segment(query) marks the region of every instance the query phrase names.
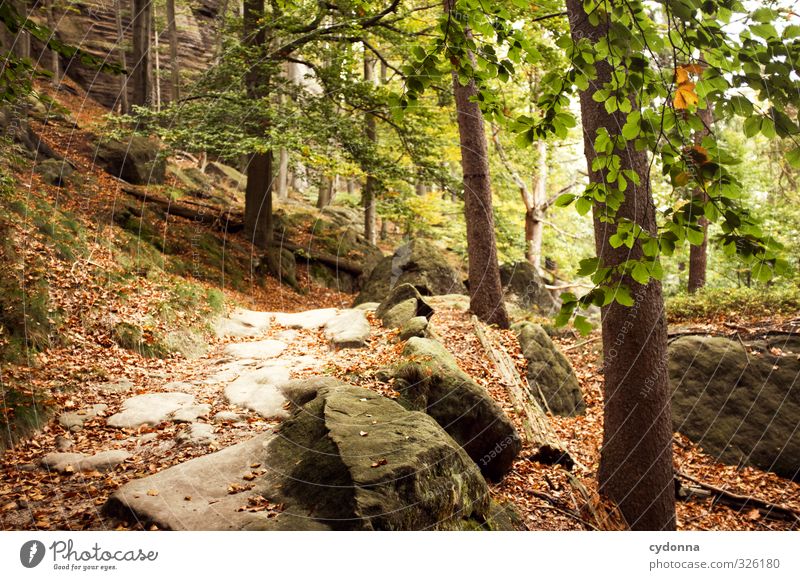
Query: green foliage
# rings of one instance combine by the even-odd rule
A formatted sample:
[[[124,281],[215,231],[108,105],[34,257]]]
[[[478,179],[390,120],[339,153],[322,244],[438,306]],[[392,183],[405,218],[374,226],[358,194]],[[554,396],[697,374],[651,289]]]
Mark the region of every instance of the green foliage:
[[[720,316],[727,318],[762,318],[796,314],[800,308],[800,289],[795,285],[790,286],[761,288],[728,288],[722,289],[706,288],[694,294],[680,293],[667,299],[667,315],[671,322],[714,319]]]

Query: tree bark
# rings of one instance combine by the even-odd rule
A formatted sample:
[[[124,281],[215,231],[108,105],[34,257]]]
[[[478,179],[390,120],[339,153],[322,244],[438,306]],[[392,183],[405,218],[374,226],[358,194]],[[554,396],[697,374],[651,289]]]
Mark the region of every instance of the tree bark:
[[[322,209],[331,204],[333,197],[334,186],[335,178],[328,176],[322,176],[319,186],[318,193],[317,208]]]
[[[289,167],[289,154],[287,148],[281,148],[279,154],[278,174],[277,185],[277,197],[280,199],[285,199],[288,195]]]
[[[526,211],[526,258],[537,270],[541,269],[541,258],[544,226],[543,217],[547,203],[547,180],[548,176],[547,153],[547,143],[543,138],[537,144],[538,159],[536,172],[533,177],[532,198],[531,209]]]
[[[369,243],[376,244],[376,202],[375,197],[376,181],[371,168],[366,168],[368,169],[362,196],[364,210],[365,228],[365,237]],[[376,84],[375,71],[375,58],[369,54],[368,49],[364,48],[364,68],[363,73],[365,82]],[[367,140],[374,145],[377,144],[377,139],[376,120],[374,115],[369,112],[365,113],[365,135]]]
[[[703,232],[703,240],[700,246],[691,245],[690,249],[688,285],[687,289],[689,293],[694,293],[705,286],[706,281],[707,261],[708,235],[708,220],[702,215],[698,220]],[[705,127],[695,135],[695,144],[700,145],[705,137],[709,135],[711,126],[713,123],[713,111],[710,106],[699,111],[699,115]],[[708,199],[707,194],[702,189],[698,188],[692,193],[696,197],[702,199],[705,203]]]
[[[125,72],[119,75],[119,80],[120,84],[119,91],[119,95],[120,113],[124,115],[128,113],[130,109],[128,95],[128,83],[127,62],[125,46],[125,39],[122,22],[123,0],[115,0],[115,15],[117,38],[116,45],[119,64]]]
[[[602,323],[604,366],[604,430],[599,472],[600,491],[618,505],[633,530],[675,530],[675,508],[672,454],[672,425],[670,409],[670,391],[667,373],[667,333],[661,284],[654,280],[644,286],[625,276],[621,281],[632,289],[636,303],[628,308],[615,303],[602,308]],[[635,171],[642,179],[639,187],[629,182],[624,201],[617,213],[618,218],[628,218],[649,232],[656,233],[655,210],[650,187],[647,155],[630,144],[620,152],[622,167]],[[611,67],[607,61],[597,62],[597,78],[591,81],[588,89],[580,93],[585,153],[589,169],[596,154],[592,146],[598,129],[606,128],[612,136],[618,135],[625,121],[625,114],[607,114],[603,103],[594,101],[592,97],[610,78]],[[642,256],[641,247],[613,249],[608,241],[616,229],[598,220],[602,207],[596,203],[594,210],[596,252],[603,266],[610,267]],[[602,21],[597,27],[591,24],[580,0],[566,0],[572,35],[575,40],[582,38],[597,42],[608,34],[609,25]],[[599,171],[589,171],[592,183],[604,182],[604,175]]]
[[[50,69],[53,74],[51,82],[53,87],[58,87],[61,81],[61,76],[59,55],[55,50],[50,50]],[[54,38],[57,26],[55,17],[55,13],[53,5],[53,0],[46,0],[45,6],[47,17],[47,24]]]
[[[178,52],[178,39],[175,4],[175,0],[166,0],[166,11],[168,27],[170,50],[171,86],[171,101],[175,102],[180,99],[180,66]]]
[[[504,303],[499,271],[495,237],[489,162],[483,115],[477,103],[471,100],[477,95],[477,88],[473,79],[462,87],[458,78],[458,73],[454,70],[452,74],[459,131],[465,202],[465,212],[467,235],[468,273],[471,311],[482,321],[505,328],[510,326]],[[451,10],[456,0],[444,0],[445,11]],[[474,56],[470,52],[469,57],[474,62]]]
[[[273,154],[271,150],[266,152],[258,152],[251,155],[247,167],[247,183],[245,195],[245,233],[255,246],[265,251],[269,260],[273,226],[272,215],[272,171]],[[244,4],[243,43],[252,49],[252,60],[246,73],[246,86],[248,98],[255,100],[264,99],[268,94],[268,80],[263,73],[260,56],[263,52],[266,41],[266,31],[259,21],[264,15],[264,0],[245,0]]]
[[[141,106],[146,106],[150,103],[151,95],[151,83],[150,74],[152,65],[150,56],[152,24],[152,0],[133,0],[132,9],[133,55],[133,69],[130,76],[133,86],[131,104]]]

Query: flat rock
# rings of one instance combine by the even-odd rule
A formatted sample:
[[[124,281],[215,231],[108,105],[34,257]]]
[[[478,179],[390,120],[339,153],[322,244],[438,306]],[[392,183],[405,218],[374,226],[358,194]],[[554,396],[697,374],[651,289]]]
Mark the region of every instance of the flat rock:
[[[186,422],[190,423],[195,421],[200,417],[205,417],[211,412],[211,406],[207,404],[196,404],[191,406],[182,407],[175,411],[172,416],[172,420],[178,422]]]
[[[114,427],[123,428],[134,428],[143,424],[156,425],[164,421],[171,420],[174,413],[182,408],[194,406],[194,397],[190,394],[178,392],[169,392],[138,395],[123,402],[122,411],[108,418],[107,424]]]
[[[220,411],[214,415],[214,420],[218,422],[235,422],[240,421],[241,417],[238,413],[231,411]]]
[[[241,359],[268,359],[278,357],[287,347],[286,343],[277,340],[269,339],[259,341],[228,344],[223,351],[230,356]]]
[[[365,346],[371,332],[371,328],[363,310],[353,309],[349,309],[341,312],[327,322],[325,326],[325,334],[335,349],[356,348],[361,348]]]
[[[417,316],[407,320],[402,326],[398,337],[400,341],[405,341],[413,337],[424,337],[427,335],[427,331],[429,320],[423,316]]]
[[[74,412],[69,412],[61,414],[58,419],[61,426],[71,431],[78,431],[82,429],[85,422],[98,416],[106,411],[108,406],[104,404],[97,404],[90,407]]]
[[[204,423],[191,423],[186,430],[179,435],[177,439],[179,443],[195,445],[205,445],[215,442],[217,438],[214,434],[214,429],[213,425]]]
[[[98,388],[101,392],[112,393],[122,393],[130,391],[134,388],[134,383],[127,379],[121,379],[116,381],[111,381],[99,384]]]
[[[282,417],[287,414],[282,405],[287,401],[277,386],[289,380],[290,372],[285,366],[277,365],[270,365],[255,370],[243,373],[225,388],[225,395],[229,402],[235,405],[252,410],[267,418]]]
[[[121,450],[109,450],[90,456],[79,453],[51,453],[42,458],[41,463],[42,467],[47,469],[61,472],[84,471],[106,471],[112,469],[132,456],[127,451]]]
[[[274,313],[274,322],[279,325],[291,328],[312,329],[321,328],[337,315],[337,309],[333,308],[326,308],[294,313]]]
[[[218,337],[228,336],[237,337],[246,337],[259,336],[269,329],[272,317],[272,313],[248,310],[239,308],[235,310],[226,318],[219,320],[215,326],[215,331]]]

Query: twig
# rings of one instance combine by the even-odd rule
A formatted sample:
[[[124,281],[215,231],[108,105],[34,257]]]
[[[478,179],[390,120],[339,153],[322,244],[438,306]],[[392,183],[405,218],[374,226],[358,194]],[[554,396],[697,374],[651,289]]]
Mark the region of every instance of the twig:
[[[591,343],[596,341],[603,337],[600,336],[596,336],[579,343],[574,344],[570,346],[562,348],[562,352],[569,351]]]

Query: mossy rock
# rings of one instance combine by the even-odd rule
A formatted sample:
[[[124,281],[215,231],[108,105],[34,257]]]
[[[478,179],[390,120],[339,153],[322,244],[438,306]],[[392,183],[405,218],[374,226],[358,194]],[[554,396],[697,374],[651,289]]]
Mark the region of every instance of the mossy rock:
[[[500,271],[501,283],[507,300],[515,303],[523,310],[533,310],[545,316],[550,316],[560,309],[560,301],[545,286],[545,281],[537,272],[534,266],[527,261],[500,265]]]
[[[129,138],[122,140],[105,140],[98,145],[95,157],[95,163],[110,174],[133,184],[143,185],[164,183],[166,172],[166,160],[163,154],[161,142],[156,139],[134,135]]]
[[[509,471],[522,446],[521,440],[513,424],[484,388],[477,384],[459,368],[453,356],[437,341],[413,336],[406,343],[403,353],[404,358],[394,371],[395,384],[400,395],[399,402],[409,409],[424,411],[436,420],[464,449],[480,468],[486,477],[498,481]]]
[[[669,374],[672,387],[672,413],[674,428],[701,446],[705,452],[724,463],[750,465],[800,481],[800,430],[796,427],[800,416],[800,365],[798,344],[792,345],[790,335],[747,344],[751,353],[747,353],[740,342],[723,337],[703,336],[687,336],[676,339],[669,347]],[[785,356],[776,356],[769,348],[780,347]]]
[[[34,170],[41,178],[47,184],[60,187],[66,186],[70,177],[74,171],[73,167],[65,161],[54,159],[46,159],[37,163]]]
[[[512,329],[516,334],[523,354],[528,362],[527,378],[531,392],[544,408],[557,415],[572,416],[582,414],[585,409],[581,388],[570,362],[548,335],[541,325],[528,322],[523,322],[513,325]]]

